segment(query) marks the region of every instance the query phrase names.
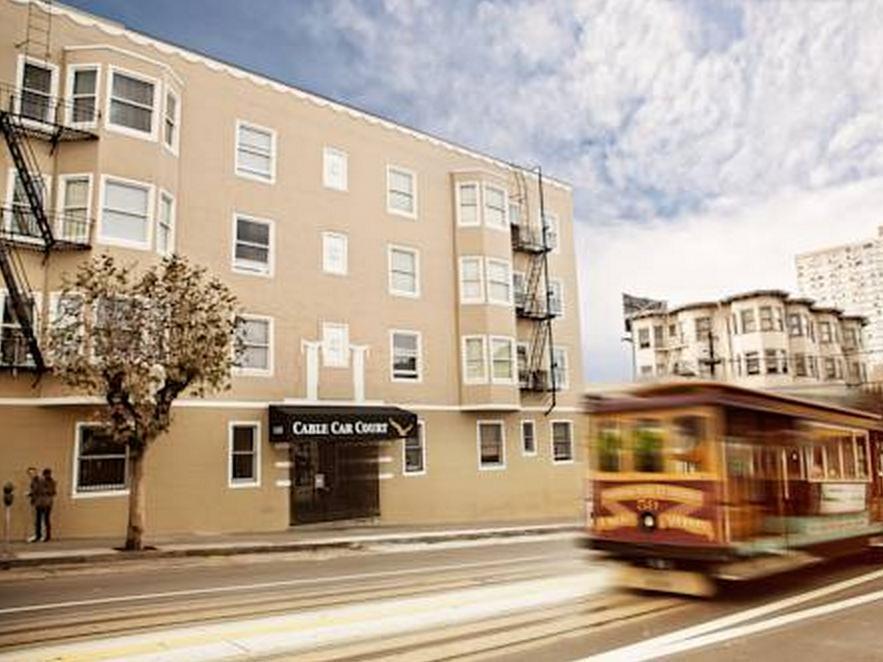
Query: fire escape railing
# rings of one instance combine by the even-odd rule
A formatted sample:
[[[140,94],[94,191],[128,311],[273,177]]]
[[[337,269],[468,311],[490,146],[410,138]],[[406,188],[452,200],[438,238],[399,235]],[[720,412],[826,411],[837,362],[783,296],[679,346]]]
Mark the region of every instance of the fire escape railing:
[[[53,152],[60,141],[93,139],[98,137],[93,133],[64,125],[63,121],[70,106],[61,100],[1,85],[3,95],[10,94],[8,107],[0,110],[0,128],[14,166],[16,179],[13,183],[13,207],[2,209],[0,216],[0,273],[5,284],[6,294],[3,308],[0,312],[0,367],[31,367],[41,374],[46,370],[46,362],[39,343],[35,311],[35,300],[17,247],[25,246],[43,251],[45,258],[52,249],[84,249],[89,247],[91,221],[78,214],[51,214],[47,212],[48,191],[29,137],[49,140]]]
[[[557,388],[552,340],[552,321],[560,315],[561,303],[555,296],[550,286],[548,271],[549,237],[549,227],[545,216],[542,174],[537,168],[539,195],[539,228],[532,223],[529,191],[524,171],[518,167],[514,168],[515,188],[512,201],[516,213],[510,216],[513,251],[527,255],[528,266],[521,282],[521,287],[516,289],[515,296],[516,313],[520,319],[528,320],[532,326],[529,342],[519,357],[519,385],[522,390],[533,392],[551,393],[554,408]]]

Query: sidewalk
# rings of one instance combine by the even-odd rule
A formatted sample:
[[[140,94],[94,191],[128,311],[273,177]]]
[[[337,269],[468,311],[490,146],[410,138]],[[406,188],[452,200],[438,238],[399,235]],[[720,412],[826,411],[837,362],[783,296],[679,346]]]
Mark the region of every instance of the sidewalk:
[[[580,531],[582,527],[577,520],[531,520],[511,522],[425,526],[398,526],[335,524],[303,526],[279,532],[256,534],[200,534],[148,537],[144,544],[152,548],[139,552],[122,552],[116,549],[124,540],[124,535],[110,539],[77,539],[28,544],[21,542],[11,543],[12,557],[0,557],[0,569],[36,566],[199,556],[220,556],[237,554],[310,551],[326,549],[346,549],[357,550],[367,545],[388,544],[426,544],[508,537],[549,535]]]

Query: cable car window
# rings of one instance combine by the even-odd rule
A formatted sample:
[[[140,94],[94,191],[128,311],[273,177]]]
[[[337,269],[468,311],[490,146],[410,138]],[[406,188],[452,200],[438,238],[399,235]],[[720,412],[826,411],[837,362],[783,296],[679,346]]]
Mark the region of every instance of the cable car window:
[[[803,479],[802,465],[800,458],[800,451],[796,448],[787,448],[785,451],[786,472],[789,479]]]
[[[841,444],[843,463],[843,477],[849,479],[856,479],[856,457],[854,439],[850,436],[841,439]]]
[[[616,423],[612,421],[607,421],[602,423],[598,433],[598,465],[600,471],[615,472],[620,470],[620,465],[622,445],[621,435]]]
[[[695,473],[702,469],[701,464],[702,460],[700,447],[706,436],[706,419],[699,416],[682,416],[673,419],[673,436],[670,449],[673,468],[676,473]]]
[[[842,471],[840,455],[840,445],[836,438],[827,441],[824,446],[826,462],[827,478],[832,479],[842,478]]]
[[[869,475],[867,444],[867,438],[863,435],[857,435],[856,439],[857,471],[858,477],[866,479]]]
[[[814,445],[807,449],[807,462],[809,469],[809,478],[812,480],[821,480],[825,478],[824,457],[823,448],[818,445]]]
[[[655,419],[642,419],[637,422],[634,432],[633,444],[634,462],[634,471],[658,473],[663,471],[663,431],[661,422]]]

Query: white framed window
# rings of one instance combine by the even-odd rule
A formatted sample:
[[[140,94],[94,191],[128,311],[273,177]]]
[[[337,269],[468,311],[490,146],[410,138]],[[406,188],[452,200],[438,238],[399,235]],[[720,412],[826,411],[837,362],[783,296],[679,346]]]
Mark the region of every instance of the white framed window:
[[[272,376],[273,370],[273,319],[269,317],[249,314],[243,314],[236,317],[236,331],[239,342],[238,352],[235,358],[235,370],[236,374],[247,376]]]
[[[531,382],[528,372],[528,344],[525,342],[516,342],[516,365],[518,372],[518,378],[520,387],[525,388],[529,387]]]
[[[43,244],[42,235],[36,217],[31,209],[24,186],[15,168],[9,168],[7,179],[6,205],[3,211],[3,224],[5,232],[13,235],[16,241],[20,241]],[[42,201],[44,210],[48,210],[47,205],[49,201],[50,178],[45,175],[41,178],[34,178],[37,194]]]
[[[416,298],[420,297],[419,250],[411,248],[391,245],[388,248],[389,274],[389,291],[392,295]]]
[[[271,220],[258,218],[238,213],[233,216],[233,256],[232,267],[235,272],[249,274],[269,276],[273,274],[274,260],[274,224]]]
[[[479,470],[498,470],[505,469],[506,464],[505,457],[505,429],[502,421],[478,420],[477,425],[477,438]]]
[[[150,140],[156,140],[157,124],[156,115],[157,99],[160,86],[157,80],[148,76],[110,66],[108,73],[108,93],[105,125],[107,129],[130,136]]]
[[[24,55],[19,55],[17,63],[17,84],[19,92],[15,97],[15,111],[25,120],[40,122],[52,122],[56,119],[55,115],[58,92],[58,67],[54,64]]]
[[[159,207],[157,216],[156,239],[156,250],[158,254],[165,256],[171,255],[174,251],[175,202],[173,197],[164,190],[160,190],[159,197]]]
[[[411,170],[399,166],[387,165],[387,212],[409,218],[416,219],[417,215],[417,183],[416,174]]]
[[[515,354],[515,343],[512,338],[506,337],[491,336],[489,340],[491,359],[491,382],[497,384],[514,384],[516,359]]]
[[[97,125],[100,72],[100,66],[96,64],[78,64],[68,66],[66,86],[68,98],[66,108],[66,121],[69,125],[81,128],[93,128]]]
[[[556,390],[567,390],[569,387],[569,380],[568,357],[567,350],[556,346],[553,350],[553,366]]]
[[[67,340],[80,352],[84,351],[84,346],[86,338],[85,325],[85,302],[83,296],[73,292],[68,292],[65,296],[61,291],[50,292],[49,318],[50,328],[62,322],[70,328],[76,321],[78,330]],[[2,292],[0,292],[0,299],[2,299]]]
[[[484,279],[483,258],[478,256],[466,256],[459,259],[460,274],[460,300],[461,304],[479,304],[484,303],[485,298],[484,287]]]
[[[548,284],[549,288],[549,313],[561,319],[564,315],[564,293],[562,280],[550,280]],[[661,339],[657,343],[657,347],[662,345]],[[661,330],[663,327],[655,327]]]
[[[151,242],[151,225],[150,220],[153,214],[153,185],[111,176],[102,175],[101,183],[102,189],[102,205],[99,220],[98,239],[100,243],[144,250],[149,250]]]
[[[558,420],[554,420],[550,422],[551,429],[552,459],[554,464],[572,463],[574,459],[573,438],[573,432],[572,421]]]
[[[340,191],[348,191],[348,156],[346,152],[332,147],[324,147],[323,152],[323,185],[327,188]]]
[[[529,456],[534,456],[537,454],[536,433],[536,426],[534,420],[521,420],[521,427],[522,455]]]
[[[465,182],[457,184],[456,191],[457,215],[457,220],[458,226],[465,227],[473,227],[480,226],[481,220],[479,213],[479,185],[475,182]]]
[[[484,207],[484,221],[485,225],[492,228],[506,230],[508,227],[508,220],[507,216],[508,208],[508,202],[506,190],[500,187],[489,184],[485,184],[483,193]]]
[[[477,336],[464,336],[462,340],[463,366],[464,383],[469,384],[478,384],[487,383],[488,379],[487,354],[487,340],[485,336],[475,335]]]
[[[425,475],[427,471],[426,462],[426,448],[425,427],[424,422],[420,419],[412,435],[402,440],[402,459],[403,475],[412,476]]]
[[[507,261],[493,258],[485,258],[487,285],[487,297],[488,303],[508,306],[512,306],[513,302],[512,296],[513,282],[512,276],[511,263]]]
[[[78,422],[75,427],[72,492],[73,498],[88,497],[115,496],[128,494],[128,451],[126,445],[114,441],[106,427],[92,423]]]
[[[180,96],[170,87],[166,87],[163,115],[163,145],[174,154],[178,154],[179,138],[180,112]]]
[[[522,272],[517,272],[513,271],[512,277],[513,281],[513,301],[516,308],[523,308],[527,305],[525,287],[525,274]]]
[[[247,488],[260,486],[260,448],[261,444],[260,423],[256,421],[231,421],[228,425],[228,488]]]
[[[558,216],[552,212],[546,211],[545,213],[546,225],[546,244],[549,249],[556,253],[560,253],[560,225]]]
[[[87,243],[89,239],[89,222],[91,209],[92,173],[82,174],[64,174],[59,177],[59,192],[57,221],[55,231],[60,239],[81,243]]]
[[[236,121],[236,142],[235,171],[238,176],[267,183],[274,183],[276,174],[276,131],[241,120]]]
[[[17,317],[13,311],[12,302],[5,290],[0,289],[0,366],[16,367],[33,366],[34,361]],[[34,298],[31,310],[31,318],[34,329],[39,332],[40,325],[39,312],[41,308],[41,297],[39,293],[34,293]]]
[[[347,275],[348,271],[348,239],[346,234],[334,232],[323,232],[322,237],[323,271],[325,273],[337,275]]]
[[[350,348],[348,324],[326,322],[322,324],[322,341],[323,363],[324,367],[344,368],[349,366],[349,346]]]
[[[418,382],[422,381],[422,341],[421,334],[415,331],[391,330],[390,335],[391,381]]]

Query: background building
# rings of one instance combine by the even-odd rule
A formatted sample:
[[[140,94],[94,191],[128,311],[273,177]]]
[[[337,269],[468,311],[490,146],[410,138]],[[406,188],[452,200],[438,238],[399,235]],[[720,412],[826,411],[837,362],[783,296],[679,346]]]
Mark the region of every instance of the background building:
[[[632,341],[635,354],[636,376],[640,379],[662,379],[672,377],[696,377],[717,379],[757,388],[825,384],[855,385],[868,381],[863,336],[864,319],[858,316],[846,316],[836,309],[816,306],[811,299],[789,297],[787,292],[776,290],[759,290],[740,294],[718,301],[692,303],[671,310],[640,313],[632,317]]]
[[[878,237],[859,242],[828,248],[801,254],[796,257],[797,279],[800,293],[817,301],[822,305],[836,307],[848,313],[865,317],[869,321],[865,333],[867,354],[866,359],[872,374],[883,366],[883,226],[878,231]]]
[[[577,516],[581,504],[582,444],[580,335],[570,187],[556,180],[544,179],[545,218],[541,218],[538,176],[483,154],[143,35],[62,5],[53,5],[51,25],[42,4],[0,0],[0,77],[4,93],[0,185],[6,196],[0,261],[5,265],[0,334],[0,467],[23,495],[27,466],[52,467],[61,487],[53,516],[60,537],[121,534],[126,520],[126,453],[103,438],[91,399],[65,390],[43,368],[45,340],[64,277],[93,254],[106,252],[147,265],[176,250],[224,279],[240,299],[246,348],[229,393],[206,400],[183,400],[175,407],[172,431],[154,445],[147,462],[149,532],[271,530],[302,522],[358,516],[396,523]],[[392,405],[416,413],[420,425],[399,440],[305,441],[292,438],[292,419],[309,416],[379,417]],[[25,534],[28,505],[20,498],[14,513],[14,536]]]

